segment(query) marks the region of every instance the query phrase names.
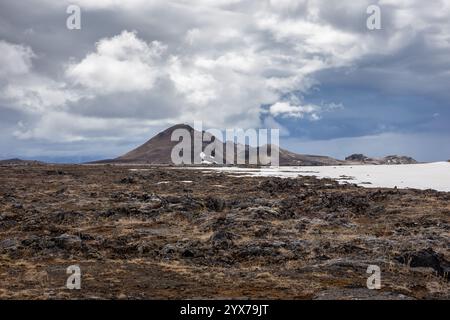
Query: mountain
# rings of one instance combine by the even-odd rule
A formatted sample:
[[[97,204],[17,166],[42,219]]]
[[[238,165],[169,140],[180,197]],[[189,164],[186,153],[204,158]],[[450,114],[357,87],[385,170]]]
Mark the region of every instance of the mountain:
[[[294,153],[284,149],[280,148],[279,151],[279,162],[281,166],[312,166],[335,165],[341,165],[345,164],[345,161],[340,160],[332,158],[327,156],[313,155],[306,155]]]
[[[178,124],[167,129],[161,132],[140,146],[121,156],[115,159],[98,161],[94,163],[138,164],[171,165],[173,164],[171,157],[172,150],[180,142],[176,141],[171,141],[171,137],[173,132],[178,129],[184,129],[189,131],[192,138],[196,132],[198,135],[203,134],[203,140],[208,141],[215,141],[215,137],[203,131],[202,133],[195,130],[190,126],[185,124]],[[345,164],[345,162],[328,157],[312,155],[300,155],[278,147],[274,145],[267,145],[268,153],[269,157],[273,149],[278,149],[279,153],[279,164],[282,166],[291,166],[336,165]],[[247,164],[253,150],[258,156],[259,147],[252,147],[248,145],[240,145],[233,143],[235,152],[234,163],[236,163],[237,155],[240,154],[245,157]],[[202,162],[208,164],[215,162],[215,157],[205,157]],[[217,139],[216,143],[221,143],[224,151],[224,157],[226,157],[226,149],[225,144]],[[203,142],[202,151],[210,142]],[[194,155],[192,151],[191,158],[193,164]],[[259,158],[251,159],[261,163]],[[192,142],[191,147],[194,150]],[[243,151],[246,155],[242,155]]]
[[[0,160],[0,165],[5,166],[17,166],[36,165],[41,165],[45,163],[39,161],[33,160],[24,160],[16,158],[14,158],[12,159]]]
[[[113,160],[114,162],[125,163],[137,163],[160,164],[172,164],[171,155],[172,149],[180,142],[176,141],[171,141],[172,132],[178,129],[184,129],[189,131],[192,138],[194,130],[191,126],[183,124],[179,124],[162,131],[142,145],[119,157]]]
[[[377,165],[384,164],[414,164],[418,163],[416,160],[410,157],[405,156],[391,155],[381,158],[371,158],[366,156],[362,154],[353,154],[349,156],[344,159],[351,164],[379,164]]]

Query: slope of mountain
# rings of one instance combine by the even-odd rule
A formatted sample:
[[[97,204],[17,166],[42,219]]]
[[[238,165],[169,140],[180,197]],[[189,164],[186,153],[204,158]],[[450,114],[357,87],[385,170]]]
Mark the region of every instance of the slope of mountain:
[[[185,129],[189,131],[192,138],[196,132],[191,126],[184,124],[178,124],[167,129],[161,132],[140,146],[121,156],[115,159],[99,161],[94,163],[149,164],[153,164],[172,165],[171,155],[173,148],[180,142],[171,140],[172,133],[177,129]],[[328,157],[312,155],[300,155],[281,148],[279,148],[279,164],[283,166],[320,165],[336,165],[345,164],[345,162]],[[246,163],[248,163],[249,158],[253,160],[251,155],[258,154],[259,147],[255,148],[247,145],[238,147],[237,143],[234,143],[235,156],[234,157],[236,164],[237,155],[245,152]],[[207,133],[203,132],[204,141],[214,141],[216,137],[213,137]],[[271,151],[279,147],[274,145],[267,145],[269,157]],[[206,158],[203,163],[214,163],[214,158]],[[216,143],[222,143],[224,152],[224,158],[226,157],[225,146],[223,142],[216,141]],[[211,142],[203,142],[203,150],[207,145]],[[190,159],[194,159],[193,153]],[[192,151],[194,149],[192,142]],[[260,162],[258,157],[258,164]]]
[[[171,150],[179,143],[176,141],[171,141],[172,132],[178,129],[187,129],[193,136],[194,129],[187,125],[180,124],[169,128],[158,134],[140,146],[121,156],[113,160],[113,162],[128,163],[137,163],[160,164],[172,164],[171,155]]]
[[[337,165],[341,165],[345,164],[345,161],[340,160],[332,158],[327,156],[311,155],[305,155],[294,153],[284,149],[280,148],[279,151],[279,162],[281,166],[306,166]]]

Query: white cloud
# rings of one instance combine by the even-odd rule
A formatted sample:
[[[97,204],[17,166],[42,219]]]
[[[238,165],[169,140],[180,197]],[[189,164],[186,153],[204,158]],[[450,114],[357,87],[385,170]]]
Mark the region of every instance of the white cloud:
[[[96,46],[96,51],[87,55],[81,62],[70,64],[66,71],[66,75],[77,84],[100,94],[104,94],[122,92],[131,92],[151,89],[160,73],[157,63],[166,48],[160,43],[156,41],[149,43],[138,39],[135,32],[123,31],[121,34],[114,37],[101,39]]]
[[[183,67],[181,61],[173,56],[169,63],[168,73],[176,88],[180,93],[185,95],[187,102],[199,106],[206,106],[219,96],[217,90],[220,84],[219,84],[212,75],[195,68],[190,67]]]
[[[78,128],[69,124],[65,130],[67,138],[98,136],[98,132],[83,124],[83,119],[98,126],[98,130],[115,137],[133,131],[112,131],[95,117],[122,119],[121,126],[129,128],[136,125],[136,119],[164,125],[168,123],[201,120],[212,126],[225,127],[255,127],[261,125],[261,114],[265,112],[261,105],[269,105],[268,117],[316,120],[332,107],[314,105],[305,101],[286,101],[285,97],[294,91],[301,96],[320,84],[316,79],[317,74],[330,69],[351,68],[356,72],[367,67],[385,72],[381,85],[398,88],[400,83],[406,86],[408,81],[399,81],[389,76],[392,72],[411,82],[411,86],[428,88],[419,84],[419,78],[434,88],[442,88],[448,79],[448,51],[450,47],[448,21],[450,6],[447,1],[437,0],[439,10],[419,0],[404,1],[380,0],[384,31],[370,32],[365,28],[366,9],[371,0],[344,1],[331,5],[328,0],[296,0],[238,1],[178,0],[168,1],[150,0],[104,0],[94,1],[80,0],[56,2],[47,0],[50,6],[62,6],[72,3],[81,5],[83,19],[92,24],[83,23],[82,42],[73,48],[91,48],[89,52],[77,51],[75,56],[83,58],[71,62],[67,56],[55,66],[54,78],[50,79],[49,72],[44,75],[33,69],[32,62],[34,54],[30,47],[0,41],[0,77],[7,85],[0,84],[0,98],[4,106],[41,115],[34,123],[30,122],[18,131],[21,138],[42,137],[53,138],[51,133],[60,130],[45,119],[62,119],[61,112],[69,118],[74,114]],[[404,61],[395,55],[420,39],[421,50],[412,50]],[[435,82],[421,72],[431,65],[440,70],[441,79]],[[118,31],[116,36],[105,35],[102,30],[123,30],[121,28],[136,29],[140,32]],[[112,24],[96,28],[92,16],[108,17],[100,22]],[[119,95],[121,107],[106,103]],[[36,25],[33,37],[38,37],[41,31]],[[47,7],[41,1],[30,1],[42,6],[44,12]],[[83,14],[92,10],[97,11],[93,16]],[[51,59],[52,55],[43,54],[42,59]],[[84,39],[96,39],[97,43],[89,43]],[[87,99],[92,110],[84,108]],[[389,61],[384,65],[386,56]]]
[[[32,59],[35,55],[30,47],[21,45],[14,44],[1,40],[0,41],[1,62],[0,65],[0,77],[6,77],[19,75],[28,73],[30,71],[32,64]]]
[[[105,119],[94,117],[79,116],[62,111],[52,111],[40,116],[37,121],[31,124],[24,122],[19,122],[17,130],[13,134],[16,138],[24,140],[32,139],[36,139],[60,142],[65,142],[84,141],[93,138],[100,140],[120,140],[120,138],[115,138],[111,136],[112,131],[117,132],[123,136],[138,136],[148,131],[148,126],[155,125],[153,121],[140,120],[118,119]]]
[[[6,85],[0,92],[1,99],[8,102],[6,105],[13,109],[27,113],[44,113],[51,110],[64,109],[68,102],[74,102],[80,99],[80,97],[76,91],[67,89],[65,83],[54,81],[50,79],[32,74],[22,79],[18,79],[15,83]]]
[[[44,113],[49,110],[60,109],[64,108],[69,101],[76,101],[80,98],[75,91],[69,90],[64,82],[54,80],[45,76],[40,75],[33,70],[33,66],[32,59],[37,57],[30,47],[24,45],[11,43],[4,41],[0,41],[0,51],[2,54],[0,66],[0,100],[4,108],[14,109],[21,112],[26,113],[37,114]]]
[[[289,102],[278,102],[270,106],[269,111],[270,114],[275,117],[279,116],[289,118],[303,118],[307,116],[312,120],[318,120],[319,118],[320,107],[311,104],[305,105],[293,105]]]

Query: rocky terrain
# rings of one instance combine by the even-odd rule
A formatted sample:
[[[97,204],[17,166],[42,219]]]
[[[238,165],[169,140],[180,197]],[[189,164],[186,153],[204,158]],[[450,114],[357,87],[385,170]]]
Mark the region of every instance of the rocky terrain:
[[[174,168],[115,165],[5,165],[0,167],[0,298],[49,299],[171,299],[175,298],[304,299],[449,299],[450,193],[428,190],[366,189],[350,185],[338,185],[335,181],[310,177],[290,179],[255,177],[231,177],[221,173]],[[82,290],[69,290],[65,287],[67,267],[76,264],[82,268]],[[368,265],[378,265],[381,270],[381,290],[369,290],[366,286]]]

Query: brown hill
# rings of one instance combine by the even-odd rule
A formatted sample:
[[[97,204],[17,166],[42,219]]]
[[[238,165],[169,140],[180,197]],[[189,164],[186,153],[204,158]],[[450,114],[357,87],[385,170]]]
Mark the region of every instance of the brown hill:
[[[187,129],[193,138],[194,133],[201,134],[190,126],[185,124],[178,124],[167,129],[161,132],[140,146],[121,156],[115,159],[99,161],[95,163],[142,164],[172,165],[171,154],[173,148],[180,142],[176,141],[171,141],[171,137],[174,130],[179,129]],[[283,166],[287,166],[326,165],[335,165],[344,164],[345,162],[328,157],[312,155],[300,155],[281,148],[279,148],[279,164]],[[251,151],[255,151],[253,147],[247,145],[241,146],[240,152],[245,152],[245,158],[247,164],[250,157]],[[203,131],[204,140],[209,141],[215,141],[214,137]],[[268,155],[275,148],[279,147],[274,145],[268,145]],[[204,163],[214,163],[214,158],[206,158]],[[235,164],[238,152],[237,144],[234,143],[235,155]],[[203,142],[203,150],[207,145],[211,142]],[[225,151],[225,144],[217,139],[216,143],[222,143]],[[194,159],[194,154],[191,154],[192,164]],[[258,148],[256,148],[256,154],[258,154]],[[226,152],[224,151],[224,157],[226,157]],[[258,157],[258,164],[260,162]]]

